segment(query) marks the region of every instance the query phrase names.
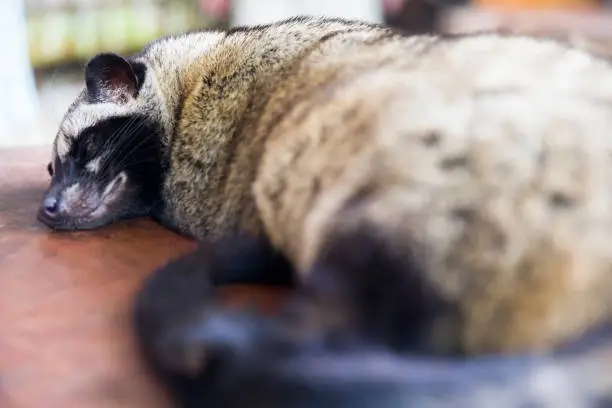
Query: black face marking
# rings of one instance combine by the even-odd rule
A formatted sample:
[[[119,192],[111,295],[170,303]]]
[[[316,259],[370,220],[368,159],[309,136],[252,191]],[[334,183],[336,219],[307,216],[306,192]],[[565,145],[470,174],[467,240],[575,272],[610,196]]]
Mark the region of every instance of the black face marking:
[[[53,229],[88,229],[100,227],[120,219],[149,215],[151,209],[157,206],[163,175],[162,162],[161,127],[144,116],[132,116],[110,118],[84,130],[72,140],[68,153],[60,160],[56,158],[54,165],[49,167],[52,178],[48,191],[41,205],[38,217],[41,222]],[[96,168],[88,168],[88,164],[93,160],[97,162]]]
[[[50,176],[53,176],[53,166],[51,162],[49,162],[47,166],[47,171]]]

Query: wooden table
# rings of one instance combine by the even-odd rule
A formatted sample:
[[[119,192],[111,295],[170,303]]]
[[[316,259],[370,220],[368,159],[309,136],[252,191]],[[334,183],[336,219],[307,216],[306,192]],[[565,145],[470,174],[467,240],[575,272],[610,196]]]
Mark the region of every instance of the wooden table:
[[[129,325],[128,314],[134,292],[149,272],[168,259],[193,248],[195,244],[148,221],[125,222],[94,231],[71,233],[53,233],[35,221],[36,208],[48,181],[45,167],[49,156],[47,148],[36,149],[0,150],[0,408],[169,408],[168,398],[149,376],[137,359]],[[229,303],[256,300],[265,308],[274,308],[283,297],[283,292],[245,287],[237,287],[228,292]],[[612,359],[612,348],[605,344],[591,353],[595,359],[604,358],[600,367],[606,367]]]
[[[48,181],[46,170],[50,148],[0,150],[0,408],[138,407],[155,408],[168,407],[168,400],[164,392],[156,387],[136,358],[129,325],[128,314],[133,294],[144,277],[154,268],[167,260],[194,247],[193,242],[168,231],[150,221],[142,220],[121,223],[95,231],[70,233],[54,233],[39,224],[35,218],[37,206]],[[272,307],[283,297],[277,292],[257,290],[253,288],[236,288],[229,293],[231,301],[252,300],[261,301],[264,307]]]

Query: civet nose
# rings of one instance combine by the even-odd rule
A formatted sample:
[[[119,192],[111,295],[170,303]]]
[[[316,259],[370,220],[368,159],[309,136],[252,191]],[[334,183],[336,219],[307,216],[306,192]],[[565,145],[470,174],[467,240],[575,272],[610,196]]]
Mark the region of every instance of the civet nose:
[[[39,221],[49,227],[54,227],[57,223],[60,218],[60,211],[59,200],[54,194],[50,194],[44,198],[40,206],[37,217]]]
[[[57,198],[53,196],[49,196],[44,199],[43,206],[45,213],[49,216],[53,216],[57,215],[59,207]]]

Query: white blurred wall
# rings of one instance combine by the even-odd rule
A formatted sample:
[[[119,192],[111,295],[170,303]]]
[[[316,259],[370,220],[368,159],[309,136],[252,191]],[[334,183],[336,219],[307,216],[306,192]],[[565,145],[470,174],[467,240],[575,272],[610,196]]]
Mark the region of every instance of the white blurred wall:
[[[29,134],[36,125],[38,116],[38,98],[33,74],[28,55],[28,46],[25,7],[23,0],[0,0],[0,50],[2,50],[2,62],[0,66],[0,144],[17,144],[24,134]]]
[[[263,24],[297,15],[322,15],[330,17],[340,17],[364,20],[377,23],[383,22],[383,13],[381,0],[234,0],[231,25]]]

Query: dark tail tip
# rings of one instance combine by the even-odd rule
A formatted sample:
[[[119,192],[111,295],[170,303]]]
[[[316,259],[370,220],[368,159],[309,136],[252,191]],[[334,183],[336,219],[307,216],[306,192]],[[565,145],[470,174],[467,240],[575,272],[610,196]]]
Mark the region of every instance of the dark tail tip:
[[[343,310],[345,327],[355,331],[369,340],[397,349],[421,349],[421,336],[433,319],[447,308],[448,304],[441,299],[428,280],[427,273],[417,252],[418,246],[391,243],[374,228],[364,224],[360,228],[336,233],[331,236],[308,274],[307,291],[315,303],[325,310],[327,304],[330,309]]]
[[[240,338],[250,336],[244,335],[246,325],[234,330],[221,324],[224,320],[219,317],[225,307],[217,292],[217,287],[221,285],[240,283],[289,286],[293,284],[293,270],[289,262],[271,247],[265,239],[238,234],[230,237],[212,241],[202,241],[197,250],[171,260],[154,271],[144,282],[135,297],[132,312],[132,321],[134,332],[141,356],[153,371],[172,387],[200,389],[199,373],[207,370],[212,356],[225,353],[225,342],[236,348]],[[194,392],[179,392],[180,395],[200,394]]]
[[[223,276],[217,274],[213,278],[216,285],[232,283],[269,285],[274,286],[295,286],[295,279],[294,268],[287,258],[280,252],[276,250],[265,236],[252,236],[245,234],[238,234],[223,238],[215,242],[215,250],[220,262],[225,267]]]

